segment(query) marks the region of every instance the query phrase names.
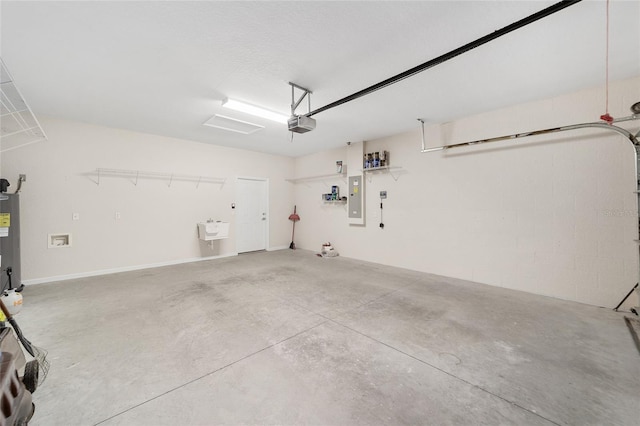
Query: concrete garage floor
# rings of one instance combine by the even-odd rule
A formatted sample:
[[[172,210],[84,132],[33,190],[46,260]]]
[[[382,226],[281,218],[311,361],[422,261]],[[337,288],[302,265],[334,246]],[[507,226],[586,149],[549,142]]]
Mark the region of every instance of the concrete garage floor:
[[[620,312],[344,258],[323,259],[306,250],[283,250],[29,287],[25,291],[25,307],[17,319],[29,339],[48,349],[52,367],[46,382],[35,394],[36,412],[31,425],[198,425],[221,424],[394,424],[637,425],[640,417],[640,356]]]

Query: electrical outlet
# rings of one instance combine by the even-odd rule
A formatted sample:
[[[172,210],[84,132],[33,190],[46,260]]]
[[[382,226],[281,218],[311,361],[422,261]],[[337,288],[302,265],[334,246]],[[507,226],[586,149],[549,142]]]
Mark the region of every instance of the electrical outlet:
[[[23,182],[26,182],[27,179],[26,174],[19,174],[19,180]]]
[[[121,213],[119,212],[115,212],[115,218],[116,220],[120,220],[121,218]]]
[[[387,197],[387,191],[380,191],[380,198],[382,199],[386,199]]]
[[[80,219],[80,217],[79,213],[73,213],[72,216],[72,220],[76,221]]]

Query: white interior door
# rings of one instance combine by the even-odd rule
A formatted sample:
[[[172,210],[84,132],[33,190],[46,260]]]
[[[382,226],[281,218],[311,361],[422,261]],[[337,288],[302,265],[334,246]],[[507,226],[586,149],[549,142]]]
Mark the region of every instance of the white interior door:
[[[268,182],[266,179],[252,178],[238,178],[236,186],[236,220],[237,252],[241,253],[253,251],[263,250],[267,249],[268,231]]]

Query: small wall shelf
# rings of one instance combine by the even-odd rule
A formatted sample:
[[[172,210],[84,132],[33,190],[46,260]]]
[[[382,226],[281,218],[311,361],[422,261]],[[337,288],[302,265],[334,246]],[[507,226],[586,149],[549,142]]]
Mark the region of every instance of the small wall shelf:
[[[345,197],[344,199],[336,200],[324,200],[323,203],[325,204],[344,205],[347,203],[347,199]]]
[[[386,173],[390,174],[395,181],[397,181],[401,173],[404,169],[399,166],[384,166],[382,167],[368,168],[362,169],[363,174],[366,175],[368,174],[371,175],[378,173]]]
[[[218,184],[222,186],[226,183],[226,178],[204,176],[198,175],[175,174],[134,170],[115,169],[97,168],[92,174],[97,176],[96,184],[100,186],[100,181],[101,177],[114,177],[132,179],[135,186],[140,178],[164,180],[168,180],[169,188],[174,181],[187,181],[196,183],[196,189],[202,183],[209,183]]]
[[[299,178],[285,179],[287,181],[295,184],[302,183],[306,183],[314,181],[331,180],[339,179],[345,181],[346,177],[346,173],[333,173],[329,174],[319,175],[303,177]]]

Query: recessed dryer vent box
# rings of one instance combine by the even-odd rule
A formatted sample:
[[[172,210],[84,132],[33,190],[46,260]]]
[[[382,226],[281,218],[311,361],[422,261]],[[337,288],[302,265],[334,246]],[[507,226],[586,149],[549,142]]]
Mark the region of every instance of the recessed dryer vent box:
[[[48,234],[48,248],[55,248],[70,247],[72,243],[71,233],[66,233],[64,234]]]

